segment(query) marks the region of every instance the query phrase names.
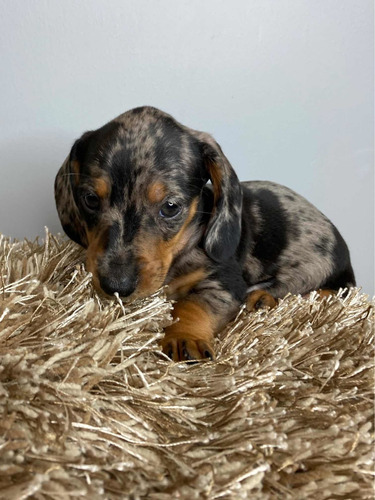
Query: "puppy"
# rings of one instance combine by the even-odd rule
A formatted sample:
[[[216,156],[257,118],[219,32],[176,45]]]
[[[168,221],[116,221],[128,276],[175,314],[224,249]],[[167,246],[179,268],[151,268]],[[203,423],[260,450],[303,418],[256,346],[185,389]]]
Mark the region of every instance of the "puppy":
[[[124,113],[98,130],[87,132],[75,142],[55,181],[55,196],[58,213],[64,230],[70,238],[87,249],[86,266],[93,276],[94,287],[109,295],[118,294],[129,299],[144,297],[166,284],[169,297],[175,301],[173,316],[179,319],[166,329],[162,345],[163,351],[174,361],[214,358],[213,336],[233,318],[246,298],[250,310],[265,305],[273,306],[276,299],[288,294],[305,294],[313,290],[333,291],[356,285],[347,246],[335,226],[307,200],[289,189],[271,182],[259,181],[240,183],[231,165],[219,146],[210,135],[187,128],[165,113],[152,107],[140,107]]]

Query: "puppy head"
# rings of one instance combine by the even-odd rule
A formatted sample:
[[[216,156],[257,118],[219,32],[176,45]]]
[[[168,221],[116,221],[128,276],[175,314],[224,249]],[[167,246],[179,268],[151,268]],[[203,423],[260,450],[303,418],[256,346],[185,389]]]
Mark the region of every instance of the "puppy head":
[[[241,226],[241,188],[236,175],[220,148],[209,135],[195,131],[181,125],[170,116],[154,108],[144,106],[125,113],[98,130],[85,133],[73,146],[69,156],[58,172],[55,183],[55,195],[57,208],[63,228],[69,237],[87,249],[87,269],[92,272],[94,285],[108,294],[118,292],[121,296],[142,297],[155,291],[163,284],[176,256],[190,249],[201,240],[208,255],[216,261],[226,260],[234,254],[240,238]],[[209,179],[212,181],[213,201],[209,207],[210,217],[201,212],[208,211],[202,194]]]

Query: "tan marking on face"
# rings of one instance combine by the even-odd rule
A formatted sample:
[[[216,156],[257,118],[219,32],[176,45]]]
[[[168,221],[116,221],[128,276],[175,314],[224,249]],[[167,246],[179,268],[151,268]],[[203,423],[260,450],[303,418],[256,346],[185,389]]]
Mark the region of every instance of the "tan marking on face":
[[[98,258],[103,255],[105,250],[106,236],[106,230],[101,228],[91,231],[87,231],[87,237],[88,245],[86,253],[86,267],[87,271],[91,272],[93,276],[93,285],[97,290],[101,290],[100,283],[97,270],[98,262]]]
[[[152,203],[157,203],[162,201],[166,195],[167,193],[167,189],[165,185],[161,182],[157,181],[150,186],[147,192],[147,196],[148,200]]]
[[[197,210],[198,202],[198,198],[195,198],[190,208],[188,216],[178,233],[168,241],[152,238],[136,243],[138,259],[140,267],[140,282],[134,296],[145,296],[155,291],[163,285],[168,272],[174,257],[182,250],[189,240],[191,233],[189,226]]]
[[[102,199],[107,198],[109,194],[110,190],[110,184],[105,178],[101,177],[94,180],[94,188],[98,196]]]
[[[179,276],[171,281],[168,285],[167,291],[167,295],[169,299],[177,300],[182,298],[186,296],[192,288],[200,282],[207,277],[207,271],[203,268],[201,268],[184,275]]]

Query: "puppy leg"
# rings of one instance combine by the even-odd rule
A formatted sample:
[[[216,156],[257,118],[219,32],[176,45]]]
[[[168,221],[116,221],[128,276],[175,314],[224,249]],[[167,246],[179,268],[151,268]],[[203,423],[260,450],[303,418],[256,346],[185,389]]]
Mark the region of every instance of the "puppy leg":
[[[207,358],[213,360],[214,356],[213,341],[216,321],[213,315],[205,305],[194,299],[187,298],[175,304],[174,310],[172,314],[177,321],[165,329],[165,336],[161,343],[163,352],[169,356],[173,361],[202,359]]]
[[[272,308],[276,306],[277,302],[275,298],[265,290],[255,290],[249,294],[247,298],[246,305],[247,310],[251,312],[255,311],[259,309],[268,307]]]
[[[332,295],[336,295],[337,293],[338,292],[330,289],[319,289],[317,291],[319,298],[324,299],[322,298],[328,297]]]
[[[317,299],[323,299],[332,295],[336,295],[337,294],[337,290],[325,289],[319,289],[315,291],[318,295]],[[303,295],[304,298],[308,298],[309,297],[311,292],[308,293]]]

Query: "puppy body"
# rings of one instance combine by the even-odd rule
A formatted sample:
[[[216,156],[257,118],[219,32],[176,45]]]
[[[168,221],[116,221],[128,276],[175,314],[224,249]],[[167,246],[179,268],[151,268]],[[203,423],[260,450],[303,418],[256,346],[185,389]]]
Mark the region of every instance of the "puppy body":
[[[244,270],[245,279],[250,286],[260,283],[275,297],[283,297],[289,292],[295,294],[304,294],[316,289],[327,289],[336,290],[354,285],[355,281],[346,244],[336,227],[314,206],[301,196],[286,187],[269,182],[243,182],[244,202],[243,225],[248,232]]]
[[[262,289],[277,298],[293,292],[303,294],[315,289],[337,289],[354,285],[355,281],[346,244],[333,224],[304,198],[285,187],[270,182],[260,181],[240,183],[233,169],[217,143],[207,134],[190,129],[178,123],[170,116],[154,108],[142,107],[125,113],[98,130],[84,134],[75,144],[56,177],[55,188],[56,204],[64,230],[73,240],[87,248],[87,267],[93,274],[94,285],[109,295],[118,292],[120,296],[131,299],[147,295],[167,284],[170,297],[177,301],[174,311],[177,322],[166,329],[163,350],[175,360],[213,357],[212,336],[233,317],[249,292]]]

